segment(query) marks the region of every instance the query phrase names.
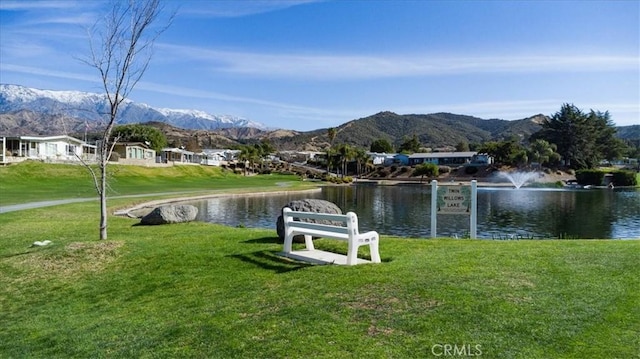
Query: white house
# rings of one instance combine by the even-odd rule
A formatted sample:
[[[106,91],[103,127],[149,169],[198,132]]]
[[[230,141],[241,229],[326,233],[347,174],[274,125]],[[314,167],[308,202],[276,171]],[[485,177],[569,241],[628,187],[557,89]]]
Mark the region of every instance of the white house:
[[[238,159],[241,150],[219,149],[203,149],[201,156],[201,164],[205,165],[220,166],[225,162],[230,162]]]
[[[189,151],[185,149],[181,148],[163,148],[160,155],[161,161],[162,163],[185,164],[199,164],[200,158],[201,156],[197,155],[193,151]]]
[[[395,159],[396,154],[379,153],[373,152],[368,152],[367,155],[371,158],[373,166],[374,165],[389,165],[394,162],[394,157]]]
[[[57,136],[3,136],[0,143],[2,154],[2,159],[4,163],[22,161],[28,159],[32,159],[46,161],[67,161],[80,162],[81,159],[88,162],[92,162],[96,161],[96,147],[76,138],[65,135]]]
[[[305,162],[327,155],[323,152],[305,151],[300,151],[286,150],[284,151],[279,151],[277,155],[281,159],[288,162],[294,162],[307,163]]]

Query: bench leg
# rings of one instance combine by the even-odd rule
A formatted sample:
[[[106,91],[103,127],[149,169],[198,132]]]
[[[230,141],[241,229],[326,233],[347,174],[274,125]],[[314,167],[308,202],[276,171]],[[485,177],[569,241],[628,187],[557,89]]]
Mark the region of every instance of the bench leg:
[[[347,265],[356,265],[357,263],[358,245],[355,241],[351,241],[351,239],[348,243],[347,261]]]
[[[308,235],[304,235],[306,248],[308,250],[315,250],[314,244],[313,241],[312,236]]]
[[[371,256],[371,261],[374,263],[381,263],[381,259],[379,253],[379,240],[380,239],[376,238],[369,244]]]
[[[292,249],[292,245],[293,237],[292,235],[287,235],[285,236],[283,252],[286,253],[291,253]]]

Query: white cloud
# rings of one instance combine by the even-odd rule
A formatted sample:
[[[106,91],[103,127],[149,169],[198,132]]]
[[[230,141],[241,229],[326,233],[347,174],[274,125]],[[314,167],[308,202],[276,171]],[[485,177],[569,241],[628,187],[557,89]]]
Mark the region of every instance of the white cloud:
[[[87,4],[83,1],[55,0],[45,1],[30,1],[14,0],[16,1],[8,0],[3,0],[0,4],[0,10],[20,11],[29,10],[40,10],[63,9],[74,9]]]
[[[434,56],[427,54],[408,54],[401,56],[365,55],[339,55],[294,53],[284,54],[277,54],[246,52],[222,51],[177,45],[158,44],[158,49],[177,55],[182,59],[188,58],[200,62],[209,67],[211,71],[224,72],[242,75],[272,78],[311,79],[320,80],[340,80],[424,76],[432,76],[485,73],[589,72],[620,71],[637,71],[640,64],[640,60],[637,56],[621,55],[533,55],[475,56]]]
[[[254,0],[232,1],[206,1],[196,0],[194,1],[183,1],[180,6],[180,15],[204,17],[240,17],[275,11],[309,3],[318,2],[318,0]]]
[[[22,73],[30,75],[36,75],[54,77],[66,79],[77,80],[98,83],[98,77],[75,73],[70,72],[46,69],[33,67],[2,63],[2,72],[9,72]]]

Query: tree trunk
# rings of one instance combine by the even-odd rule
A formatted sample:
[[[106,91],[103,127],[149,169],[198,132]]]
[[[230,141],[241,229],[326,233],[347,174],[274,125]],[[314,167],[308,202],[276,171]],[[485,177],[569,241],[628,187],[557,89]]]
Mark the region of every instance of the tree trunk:
[[[107,180],[106,177],[106,157],[101,160],[103,162],[102,166],[100,183],[100,225],[99,229],[100,235],[99,240],[107,240],[107,210],[106,187]]]
[[[111,133],[117,119],[119,107],[136,85],[146,70],[152,55],[152,48],[154,41],[169,25],[156,30],[151,27],[158,18],[163,8],[159,0],[133,0],[128,1],[114,1],[109,13],[98,21],[90,34],[89,42],[90,48],[90,55],[84,62],[97,70],[100,76],[106,99],[109,103],[109,116],[100,146],[101,150],[99,162],[100,170],[99,178],[89,166],[96,189],[100,197],[100,240],[107,240],[107,222],[108,218],[106,193],[107,185],[107,169],[108,161],[118,138],[111,139]],[[168,23],[174,18],[172,14]],[[91,34],[98,36],[96,40]]]

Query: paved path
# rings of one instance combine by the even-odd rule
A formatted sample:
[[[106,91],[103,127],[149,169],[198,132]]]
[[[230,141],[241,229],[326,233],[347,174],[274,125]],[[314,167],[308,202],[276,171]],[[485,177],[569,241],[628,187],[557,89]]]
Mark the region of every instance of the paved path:
[[[53,206],[72,203],[93,201],[97,201],[100,199],[97,197],[55,200],[35,202],[3,206],[0,206],[0,214],[10,212],[29,209]],[[152,193],[131,195],[113,196],[107,198],[106,200],[122,198],[128,198],[145,197],[180,194],[201,193],[206,192],[201,190],[196,191],[182,191],[172,192]],[[202,198],[213,197],[223,195],[233,195],[232,192],[225,191],[220,193],[211,193],[202,196]],[[279,182],[275,184],[279,187],[288,187],[292,184],[289,182]],[[160,202],[166,202],[170,200],[161,200]],[[249,195],[256,193],[248,193]],[[173,199],[169,201],[176,201]]]
[[[79,202],[97,201],[100,199],[97,197],[67,199],[46,201],[34,202],[4,206],[0,206],[0,213],[3,213],[16,211],[37,208],[46,207]],[[163,195],[198,193],[202,193],[202,191],[184,191],[182,192],[173,192],[155,193],[132,195],[114,196],[106,198],[108,199],[144,197]]]

